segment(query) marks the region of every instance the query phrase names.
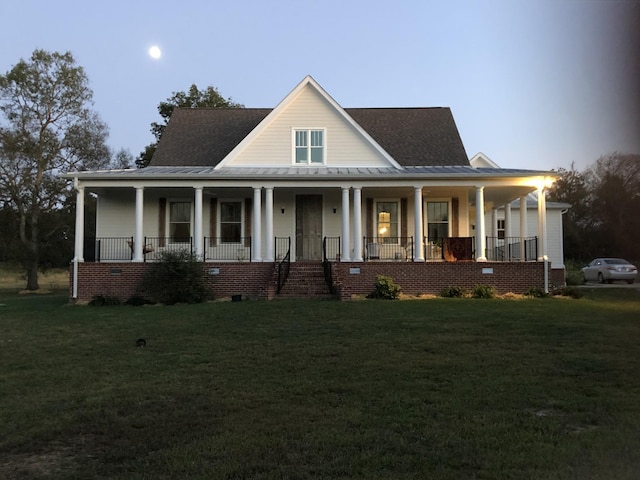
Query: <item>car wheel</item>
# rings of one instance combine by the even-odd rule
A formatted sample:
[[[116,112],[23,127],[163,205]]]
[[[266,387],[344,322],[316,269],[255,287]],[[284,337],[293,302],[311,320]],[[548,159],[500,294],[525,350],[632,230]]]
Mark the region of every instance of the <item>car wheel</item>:
[[[598,282],[602,284],[604,284],[605,283],[604,278],[602,274],[603,273],[598,273]]]
[[[628,285],[629,284],[633,284],[634,282],[634,280],[627,280]]]
[[[611,279],[607,279],[607,284],[612,284],[613,280]]]

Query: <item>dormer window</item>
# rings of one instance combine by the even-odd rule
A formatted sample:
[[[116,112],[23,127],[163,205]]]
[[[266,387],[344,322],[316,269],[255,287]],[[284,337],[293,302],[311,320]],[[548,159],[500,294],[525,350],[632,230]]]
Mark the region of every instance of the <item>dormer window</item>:
[[[294,163],[297,165],[321,165],[325,163],[325,132],[321,129],[296,129],[294,132]]]

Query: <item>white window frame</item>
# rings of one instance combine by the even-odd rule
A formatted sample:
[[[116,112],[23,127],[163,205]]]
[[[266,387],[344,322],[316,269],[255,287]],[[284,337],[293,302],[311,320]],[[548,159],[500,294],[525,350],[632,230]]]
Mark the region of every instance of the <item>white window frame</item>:
[[[295,166],[310,166],[308,167],[325,165],[327,156],[327,133],[326,128],[321,127],[317,128],[292,128],[291,136],[292,140],[292,165]],[[311,162],[311,153],[313,148],[311,145],[311,140],[312,132],[322,132],[322,137],[323,141],[322,146],[322,162]],[[307,132],[307,144],[306,148],[307,154],[307,161],[304,163],[300,163],[296,161],[297,146],[296,142],[297,132]]]
[[[192,239],[194,239],[194,202],[192,199],[178,198],[167,199],[166,231],[167,233],[167,243],[173,245],[183,245],[187,242],[177,242],[173,241],[173,237],[171,235],[171,205],[175,203],[187,203],[190,205],[189,236]]]
[[[397,205],[397,235],[394,237],[398,240],[395,244],[400,244],[401,238],[402,226],[401,221],[402,223],[402,203],[400,198],[374,198],[373,212],[373,218],[374,238],[376,238],[379,244],[381,243],[379,239],[385,237],[380,237],[379,233],[378,220],[378,210],[377,205],[380,203],[393,203]],[[390,242],[385,244],[391,244]]]
[[[429,236],[429,232],[428,227],[429,223],[428,212],[428,203],[447,203],[448,214],[447,227],[447,236],[451,238],[452,228],[452,203],[451,198],[425,198],[423,205],[423,223],[425,231],[425,236],[428,240]]]
[[[219,244],[228,245],[242,245],[245,231],[245,203],[244,199],[237,198],[223,198],[218,200],[216,219],[217,217],[217,223],[216,227],[219,234]],[[240,242],[223,242],[222,237],[222,203],[240,203],[241,210],[240,217]]]

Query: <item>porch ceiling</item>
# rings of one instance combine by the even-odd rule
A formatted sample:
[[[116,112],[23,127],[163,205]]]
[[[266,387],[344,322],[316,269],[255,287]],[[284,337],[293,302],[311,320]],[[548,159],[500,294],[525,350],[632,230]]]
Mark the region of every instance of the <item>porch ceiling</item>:
[[[536,188],[529,186],[504,186],[502,187],[488,187],[484,189],[484,194],[485,204],[490,203],[497,206],[500,205],[504,205],[523,196],[525,196],[532,192],[536,191]],[[475,189],[470,189],[468,200],[470,204],[475,205],[476,197],[476,193]]]

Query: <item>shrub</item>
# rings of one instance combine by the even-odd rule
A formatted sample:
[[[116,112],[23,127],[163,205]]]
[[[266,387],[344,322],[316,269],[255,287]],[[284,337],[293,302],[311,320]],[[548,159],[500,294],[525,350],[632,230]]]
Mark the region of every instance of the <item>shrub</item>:
[[[133,296],[126,300],[125,304],[131,306],[140,306],[145,305],[153,303],[140,295],[133,295]]]
[[[524,294],[525,296],[535,298],[544,298],[550,296],[546,293],[545,293],[543,289],[534,287],[530,287]]]
[[[583,276],[581,269],[584,265],[584,262],[580,262],[572,260],[566,260],[565,263],[566,274],[565,275],[565,281],[567,285],[581,285],[584,283]]]
[[[574,286],[566,286],[554,291],[552,295],[570,297],[576,299],[583,298],[583,292],[579,289]]]
[[[453,287],[448,287],[443,289],[440,293],[441,298],[442,297],[449,298],[462,298],[464,297],[466,292],[465,291],[462,287],[452,286]]]
[[[366,298],[387,299],[392,300],[398,298],[401,292],[401,287],[398,285],[389,277],[381,275],[376,276],[375,290]]]
[[[199,303],[208,299],[208,293],[204,284],[204,274],[201,263],[196,256],[186,250],[178,250],[176,251],[168,251],[160,253],[160,259],[149,268],[145,274],[141,283],[138,294],[149,301],[170,305],[178,303]]]
[[[94,295],[88,305],[93,306],[118,306],[122,304],[119,298],[113,296],[103,295]]]
[[[476,285],[472,291],[472,298],[493,298],[496,296],[495,287],[488,285]]]

